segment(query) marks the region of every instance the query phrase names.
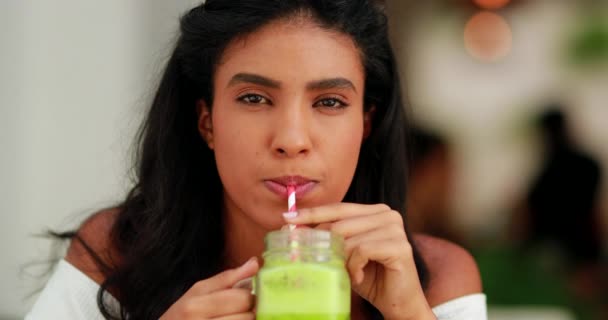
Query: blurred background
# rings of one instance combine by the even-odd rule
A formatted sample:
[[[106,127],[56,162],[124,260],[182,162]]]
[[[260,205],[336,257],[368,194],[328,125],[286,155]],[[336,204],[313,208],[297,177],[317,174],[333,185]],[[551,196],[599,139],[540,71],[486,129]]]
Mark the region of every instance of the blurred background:
[[[408,219],[413,229],[451,239],[470,250],[478,261],[488,299],[490,319],[608,319],[608,185],[605,180],[608,169],[608,1],[512,0],[387,0],[391,35],[411,110],[413,162],[408,203]],[[92,3],[74,0],[5,0],[0,3],[0,202],[0,319],[21,318],[34,301],[52,257],[63,250],[40,236],[47,228],[66,229],[76,226],[91,212],[120,200],[130,185],[131,141],[175,37],[178,16],[199,1],[113,0]]]

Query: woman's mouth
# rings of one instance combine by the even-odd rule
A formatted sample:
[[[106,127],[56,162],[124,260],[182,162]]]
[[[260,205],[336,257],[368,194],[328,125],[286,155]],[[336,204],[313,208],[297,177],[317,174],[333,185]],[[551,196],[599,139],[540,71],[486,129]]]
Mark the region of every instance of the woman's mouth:
[[[287,199],[288,195],[288,186],[294,186],[296,194],[296,198],[300,198],[312,190],[318,183],[318,181],[303,177],[299,176],[284,176],[282,177],[278,177],[265,180],[264,181],[265,186],[271,191],[285,199]]]

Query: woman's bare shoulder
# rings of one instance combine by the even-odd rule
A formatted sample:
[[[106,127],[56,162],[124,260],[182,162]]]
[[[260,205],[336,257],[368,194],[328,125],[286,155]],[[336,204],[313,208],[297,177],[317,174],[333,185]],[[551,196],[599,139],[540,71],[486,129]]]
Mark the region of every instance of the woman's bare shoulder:
[[[460,246],[449,241],[427,235],[419,234],[415,234],[413,238],[421,255],[427,266],[429,274],[429,283],[425,293],[427,300],[432,307],[456,298],[471,294],[482,292],[482,285],[479,271],[476,262],[470,253],[465,249]]]
[[[114,266],[117,262],[117,257],[111,241],[110,233],[120,209],[113,208],[100,211],[84,221],[77,232],[76,236],[72,239],[64,259],[96,282],[101,284],[106,277],[104,272],[107,266]]]

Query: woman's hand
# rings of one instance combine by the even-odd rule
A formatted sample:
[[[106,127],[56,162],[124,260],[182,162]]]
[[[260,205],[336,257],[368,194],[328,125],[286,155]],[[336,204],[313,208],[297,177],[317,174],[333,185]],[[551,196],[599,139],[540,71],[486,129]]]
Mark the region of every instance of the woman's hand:
[[[254,257],[238,268],[225,271],[205,280],[197,282],[160,317],[161,320],[180,319],[224,319],[228,320],[255,319],[253,311],[254,299],[249,290],[232,288],[237,282],[256,274],[259,268],[257,260]]]
[[[374,305],[383,315],[385,319],[435,319],[422,290],[413,258],[412,248],[406,236],[403,220],[400,214],[384,204],[367,205],[348,203],[340,203],[326,206],[298,210],[298,217],[290,218],[286,214],[286,221],[292,224],[306,225],[316,228],[329,230],[344,237],[346,266],[351,277],[352,287],[354,291]]]

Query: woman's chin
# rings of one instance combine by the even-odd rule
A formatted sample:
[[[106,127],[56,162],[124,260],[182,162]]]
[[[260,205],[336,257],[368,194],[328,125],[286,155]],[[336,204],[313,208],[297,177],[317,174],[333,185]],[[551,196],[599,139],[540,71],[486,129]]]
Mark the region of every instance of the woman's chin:
[[[268,221],[264,226],[268,233],[269,232],[279,230],[286,226],[286,224],[282,217],[280,221]]]
[[[259,215],[250,217],[251,221],[249,223],[254,222],[252,223],[258,227],[256,229],[262,230],[265,234],[269,232],[281,229],[286,223],[282,215],[282,212],[278,212],[276,218],[275,216]]]

